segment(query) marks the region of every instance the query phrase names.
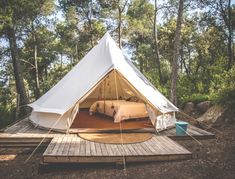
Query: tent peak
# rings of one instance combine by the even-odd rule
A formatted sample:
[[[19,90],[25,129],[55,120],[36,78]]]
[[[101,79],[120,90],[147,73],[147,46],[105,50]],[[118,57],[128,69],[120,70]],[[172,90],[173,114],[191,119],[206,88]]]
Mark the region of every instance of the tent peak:
[[[111,38],[112,40],[112,38],[108,31],[107,31],[100,40],[100,41],[104,40],[109,39]]]

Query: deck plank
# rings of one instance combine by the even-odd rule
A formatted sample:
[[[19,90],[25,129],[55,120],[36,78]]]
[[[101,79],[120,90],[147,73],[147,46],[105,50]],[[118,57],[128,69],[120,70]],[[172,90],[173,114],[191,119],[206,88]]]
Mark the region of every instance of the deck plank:
[[[138,153],[141,155],[147,155],[148,153],[141,145],[140,143],[136,143],[135,145],[137,149],[137,151],[141,151]]]
[[[132,154],[127,145],[128,144],[124,144],[123,147],[123,148],[125,152],[126,156],[131,156]]]
[[[90,147],[91,149],[90,145],[90,141],[86,140],[85,140],[85,155],[87,156],[91,156],[91,152]]]
[[[157,153],[160,155],[164,153],[164,151],[162,151],[162,149],[157,145],[156,144],[156,143],[153,138],[149,140],[148,143],[154,150],[156,154]]]
[[[177,146],[178,145],[174,145],[177,144],[172,141],[165,140],[165,136],[163,136],[160,138],[162,146],[164,146],[165,149],[169,154],[172,153],[174,154],[179,153]]]
[[[95,143],[96,153],[97,156],[102,156],[102,151],[101,150],[100,143]]]
[[[100,143],[99,142],[102,153],[103,156],[109,156],[109,153],[108,153],[104,143]]]
[[[114,153],[112,149],[111,144],[105,144],[106,149],[108,154],[110,155],[108,156],[114,156]]]
[[[138,155],[142,155],[142,153],[139,149],[139,145],[138,147],[136,143],[135,143],[133,144],[132,145],[133,148],[137,154]]]
[[[62,137],[58,137],[57,143],[56,144],[52,152],[51,151],[51,155],[55,156],[57,153],[57,152],[61,146],[61,143],[63,138]]]
[[[126,154],[122,144],[118,144],[116,145],[119,152],[120,152],[121,156],[125,156]]]
[[[75,147],[77,138],[76,140],[76,137],[78,136],[73,136],[71,140],[70,147],[68,152],[68,156],[76,155],[75,154],[75,150],[76,148]]]
[[[116,145],[114,144],[110,144],[111,149],[112,149],[114,157],[115,156],[121,156],[121,154],[118,149]]]
[[[173,140],[172,140],[169,142],[164,140],[166,136],[161,136],[160,140],[160,144],[164,147],[165,151],[169,154],[173,153],[174,154],[178,153],[177,152],[176,148],[175,150],[175,145],[173,144],[175,144]]]
[[[215,135],[207,131],[200,128],[196,127],[192,125],[189,125],[189,128],[196,131],[201,133],[203,135]]]
[[[80,146],[79,155],[81,156],[85,156],[86,154],[86,141],[84,139],[80,138]]]
[[[54,138],[51,142],[46,150],[43,155],[43,161],[48,163],[53,162],[51,163],[57,162],[61,163],[66,162],[92,162],[123,162],[123,160],[134,161],[174,160],[188,158],[192,155],[189,151],[177,143],[165,136],[154,136],[150,139],[144,142],[129,144],[109,144],[99,143],[93,142],[79,138],[78,136],[70,135],[65,136],[61,135]]]
[[[62,155],[63,151],[67,141],[67,137],[65,135],[64,137],[63,135],[62,140],[60,144],[60,146],[56,154],[58,155]]]
[[[173,144],[174,142],[174,148],[172,148],[180,153],[188,153],[188,150],[186,148],[179,144],[174,141],[173,141],[169,138],[167,137],[165,137],[162,139],[169,143]]]
[[[96,152],[95,143],[94,142],[90,142],[90,145],[91,149],[90,147],[91,152],[91,156],[96,156]]]
[[[168,146],[164,145],[164,141],[162,141],[162,136],[158,136],[160,137],[154,137],[153,140],[156,147],[158,147],[158,148],[161,152],[163,154],[169,154],[170,152],[170,150]]]
[[[134,148],[132,144],[126,144],[126,146],[129,150],[132,156],[133,154],[133,156],[136,155],[134,156],[138,155]]]
[[[50,144],[47,148],[44,153],[48,154],[49,155],[52,153],[56,145],[59,138],[58,137],[54,137],[50,143]]]
[[[81,138],[77,136],[73,138],[74,144],[73,146],[75,147],[72,147],[72,150],[74,150],[74,154],[75,156],[79,156],[81,148],[81,142],[82,144],[81,139]],[[73,155],[72,152],[71,155]]]
[[[151,145],[149,141],[151,141],[151,138],[150,140],[143,142],[143,146],[144,144],[147,149],[148,147],[148,149],[153,155],[155,152],[155,150]]]
[[[66,139],[65,145],[62,151],[62,155],[63,155],[67,156],[69,152],[70,148],[70,147],[72,144],[73,135],[69,136],[66,136],[67,140]]]

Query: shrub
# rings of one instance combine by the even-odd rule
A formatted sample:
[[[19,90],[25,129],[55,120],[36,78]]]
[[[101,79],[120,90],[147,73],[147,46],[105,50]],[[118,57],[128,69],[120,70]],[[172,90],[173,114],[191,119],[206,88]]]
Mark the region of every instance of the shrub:
[[[11,123],[15,120],[15,109],[8,110],[8,109],[1,107],[0,108],[1,119],[0,122],[0,129],[3,128]]]
[[[196,104],[204,101],[210,100],[209,96],[206,94],[192,94],[191,96],[187,96],[181,99],[182,100],[182,104],[184,104],[188,102],[192,102]]]
[[[227,88],[223,90],[220,93],[219,97],[218,97],[216,102],[221,105],[227,106],[230,107],[235,107],[235,88]]]

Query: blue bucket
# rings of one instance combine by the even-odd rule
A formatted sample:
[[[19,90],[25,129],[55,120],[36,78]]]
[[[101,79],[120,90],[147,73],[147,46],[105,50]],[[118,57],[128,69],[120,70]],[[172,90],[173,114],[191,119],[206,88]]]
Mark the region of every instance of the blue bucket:
[[[185,135],[186,135],[187,127],[188,126],[188,122],[180,121],[176,122],[175,123],[176,131],[176,135],[180,136]]]

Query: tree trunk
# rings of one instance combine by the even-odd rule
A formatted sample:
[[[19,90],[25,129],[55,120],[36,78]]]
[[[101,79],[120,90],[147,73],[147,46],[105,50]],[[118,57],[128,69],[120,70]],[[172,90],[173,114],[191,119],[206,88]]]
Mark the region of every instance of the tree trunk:
[[[90,39],[91,47],[93,48],[95,44],[94,42],[93,35],[92,19],[92,17],[93,13],[92,15],[93,12],[92,11],[93,7],[92,0],[89,4],[89,12],[88,10],[87,18],[89,26]]]
[[[232,25],[231,20],[232,22],[231,15],[231,0],[229,0],[228,5],[228,30],[229,35],[228,36],[228,63],[227,70],[230,70],[234,62],[233,55],[233,51],[232,47],[233,41],[233,32]]]
[[[46,64],[44,69],[45,77],[45,81],[46,81],[48,77],[48,73],[47,66]]]
[[[177,87],[178,69],[178,64],[179,50],[180,42],[181,28],[183,13],[183,6],[184,0],[180,0],[179,3],[178,13],[176,29],[175,37],[174,42],[173,56],[172,61],[171,70],[172,68],[171,77],[171,93],[170,98],[173,104],[177,105]]]
[[[118,43],[120,50],[121,48],[121,30],[122,16],[122,11],[120,5],[118,5]]]
[[[143,73],[143,64],[144,66],[143,61],[142,57],[140,57],[139,62],[140,72]]]
[[[60,80],[62,78],[62,74],[63,64],[63,56],[61,52],[60,57]]]
[[[157,32],[156,21],[157,23],[157,0],[155,0],[155,4],[154,17],[153,35],[154,37],[154,50],[155,58],[157,65],[159,77],[160,84],[163,84],[163,79],[162,75],[161,66],[159,55],[158,43]]]
[[[10,51],[12,59],[14,75],[16,86],[17,93],[20,95],[20,100],[19,105],[21,106],[29,103],[29,101],[27,97],[25,88],[23,80],[23,77],[21,69],[21,65],[19,59],[17,45],[16,40],[14,27],[8,27],[7,31],[7,35],[9,42],[10,47]],[[23,112],[22,110],[19,111]]]
[[[34,48],[33,46],[34,58],[33,56],[34,60],[34,73],[35,87],[34,94],[36,99],[38,99],[40,96],[40,92],[39,79],[38,68],[37,53],[37,41],[36,34],[33,22],[31,24],[33,40]]]
[[[36,91],[35,95],[35,97],[37,100],[40,96],[40,92],[39,77],[38,68],[37,53],[37,47],[36,42],[35,40],[34,49],[34,59],[35,73],[35,93]]]

